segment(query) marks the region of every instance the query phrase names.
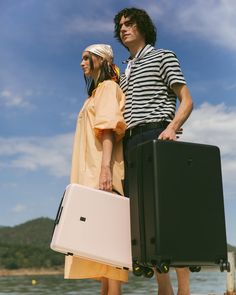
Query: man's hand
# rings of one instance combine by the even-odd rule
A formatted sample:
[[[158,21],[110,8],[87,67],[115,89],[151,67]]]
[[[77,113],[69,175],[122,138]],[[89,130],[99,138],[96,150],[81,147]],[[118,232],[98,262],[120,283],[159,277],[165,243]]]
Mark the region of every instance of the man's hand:
[[[168,126],[159,136],[158,139],[165,140],[176,140],[180,137],[178,136],[177,135],[177,134],[181,134],[183,133],[183,129],[181,128],[177,131],[176,131],[172,128]]]
[[[166,129],[162,131],[163,132],[159,135],[158,139],[163,140],[175,140],[177,139],[175,130],[173,128],[169,127],[166,128]]]

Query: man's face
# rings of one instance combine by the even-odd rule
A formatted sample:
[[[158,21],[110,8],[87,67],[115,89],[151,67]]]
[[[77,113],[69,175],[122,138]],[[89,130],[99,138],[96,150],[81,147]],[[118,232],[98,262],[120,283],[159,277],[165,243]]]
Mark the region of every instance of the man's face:
[[[138,45],[141,43],[145,42],[144,38],[140,33],[138,30],[136,23],[135,23],[129,19],[131,18],[122,16],[122,17],[119,24],[120,26],[120,37],[122,42],[125,46],[129,48],[131,46]]]

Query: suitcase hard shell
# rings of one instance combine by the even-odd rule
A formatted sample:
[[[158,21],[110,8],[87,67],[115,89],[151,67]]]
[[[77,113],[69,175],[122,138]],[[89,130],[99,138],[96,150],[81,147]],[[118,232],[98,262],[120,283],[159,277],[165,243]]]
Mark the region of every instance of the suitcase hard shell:
[[[222,182],[220,155],[218,147],[209,145],[183,142],[154,140],[139,145],[129,153],[129,192],[131,212],[131,224],[132,252],[133,260],[144,265],[155,266],[159,272],[168,272],[170,266],[189,266],[191,271],[198,271],[200,266],[210,266],[219,265],[221,271],[230,269],[227,259],[227,249]]]
[[[132,269],[131,245],[129,199],[115,194],[91,188],[77,184],[70,184],[67,187],[58,210],[52,240],[50,246],[52,250],[67,254],[78,256],[116,267],[127,269]]]

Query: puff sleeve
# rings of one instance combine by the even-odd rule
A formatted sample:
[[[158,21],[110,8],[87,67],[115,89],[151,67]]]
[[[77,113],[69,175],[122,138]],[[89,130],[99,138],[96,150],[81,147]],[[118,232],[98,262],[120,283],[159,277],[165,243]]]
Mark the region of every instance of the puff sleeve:
[[[118,141],[123,137],[125,132],[126,126],[123,116],[124,107],[125,101],[125,96],[118,84],[113,81],[105,81],[99,85],[96,90],[94,97],[94,108],[95,112],[94,129],[95,134],[98,139],[101,139],[102,131],[106,129],[110,129],[114,131],[115,135],[116,141]]]

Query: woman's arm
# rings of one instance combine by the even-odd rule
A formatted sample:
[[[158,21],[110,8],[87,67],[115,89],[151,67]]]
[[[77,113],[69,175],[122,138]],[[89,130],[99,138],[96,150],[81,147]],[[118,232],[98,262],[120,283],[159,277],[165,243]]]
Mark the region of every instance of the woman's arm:
[[[101,138],[102,146],[102,158],[100,175],[99,180],[99,189],[107,191],[112,191],[112,180],[111,165],[112,149],[113,151],[114,136],[113,131],[110,129],[105,129],[107,130],[103,130]]]

